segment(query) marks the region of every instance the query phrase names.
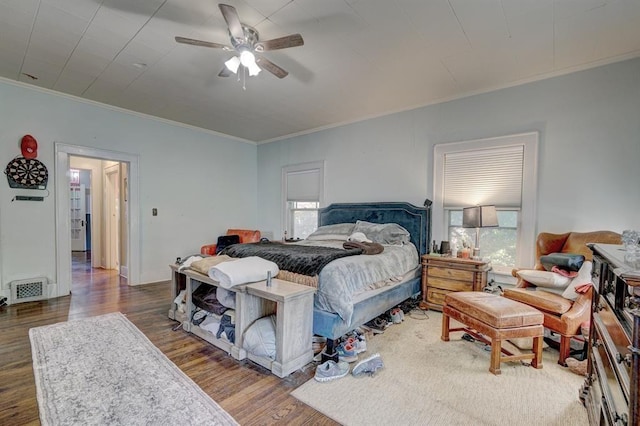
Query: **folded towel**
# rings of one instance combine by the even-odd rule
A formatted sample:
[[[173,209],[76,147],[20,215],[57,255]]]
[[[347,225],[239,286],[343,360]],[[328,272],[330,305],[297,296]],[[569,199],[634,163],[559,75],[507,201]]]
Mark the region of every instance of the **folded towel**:
[[[210,268],[219,264],[223,262],[235,260],[237,259],[224,255],[220,255],[218,256],[212,256],[206,257],[191,263],[190,268],[200,273],[207,275]]]
[[[227,289],[237,285],[266,280],[267,276],[267,272],[271,272],[271,276],[274,277],[279,273],[279,268],[274,262],[254,256],[241,258],[234,261],[221,263],[209,269],[209,277],[218,282],[223,287]]]
[[[381,253],[384,251],[384,247],[380,243],[366,242],[351,241],[347,241],[343,243],[343,248],[348,249],[360,249],[364,250],[362,254],[368,255],[372,255]]]

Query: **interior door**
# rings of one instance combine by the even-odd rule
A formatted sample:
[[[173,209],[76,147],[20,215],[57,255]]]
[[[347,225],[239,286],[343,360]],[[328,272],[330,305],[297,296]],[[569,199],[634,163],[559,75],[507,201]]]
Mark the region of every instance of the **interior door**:
[[[105,211],[105,269],[115,269],[119,270],[119,228],[120,224],[119,219],[119,165],[105,168],[105,178],[104,193],[105,199],[104,203]]]
[[[70,207],[71,229],[71,247],[72,251],[86,251],[86,214],[85,191],[85,185],[72,183],[70,187]]]

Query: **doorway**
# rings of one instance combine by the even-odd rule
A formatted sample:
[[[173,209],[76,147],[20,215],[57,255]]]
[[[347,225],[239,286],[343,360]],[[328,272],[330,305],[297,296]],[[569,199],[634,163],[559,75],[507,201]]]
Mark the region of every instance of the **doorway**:
[[[77,167],[92,169],[91,190],[91,221],[90,219],[91,236],[87,251],[91,252],[90,256],[84,256],[85,260],[90,261],[92,269],[97,268],[100,273],[107,267],[107,246],[112,260],[116,262],[115,275],[127,277],[126,284],[135,285],[140,283],[140,264],[138,180],[138,156],[136,155],[65,144],[55,142],[56,172],[55,176],[56,194],[56,262],[57,266],[56,281],[51,297],[68,295],[71,289],[73,265],[72,260],[70,199],[70,172],[72,158],[76,167],[76,157],[83,162],[97,161],[101,167]],[[110,229],[116,230],[116,241],[106,245],[107,214],[105,210],[106,202],[98,203],[106,197],[104,189],[107,181],[111,187],[112,194],[117,194],[118,201],[113,201],[114,210],[117,217],[111,222]],[[118,171],[117,176],[105,172],[114,165]]]
[[[127,182],[127,163],[75,156],[69,156],[70,166],[69,172],[70,182],[70,216],[72,261],[72,285],[74,292],[87,281],[92,282],[94,274],[120,276],[120,283],[127,285],[127,263],[123,255],[127,252],[119,247],[127,247],[127,215],[121,212],[126,209],[127,200],[122,199],[123,189]]]

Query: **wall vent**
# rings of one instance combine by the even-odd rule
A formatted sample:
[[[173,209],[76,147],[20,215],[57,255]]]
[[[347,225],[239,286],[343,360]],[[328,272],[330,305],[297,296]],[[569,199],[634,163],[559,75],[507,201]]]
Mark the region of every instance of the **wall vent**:
[[[32,278],[32,279],[17,280],[10,282],[11,290],[11,303],[18,303],[46,299],[47,278],[43,277]]]

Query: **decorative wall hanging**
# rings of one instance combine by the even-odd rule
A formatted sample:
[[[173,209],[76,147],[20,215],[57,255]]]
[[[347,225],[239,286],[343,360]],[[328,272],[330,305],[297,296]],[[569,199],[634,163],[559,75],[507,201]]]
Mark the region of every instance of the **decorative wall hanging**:
[[[28,189],[38,189],[45,190],[48,182],[48,171],[45,165],[35,158],[37,155],[37,141],[30,135],[25,135],[21,141],[21,147],[22,155],[15,158],[9,162],[5,169],[5,173],[7,177],[8,183],[11,188]]]

